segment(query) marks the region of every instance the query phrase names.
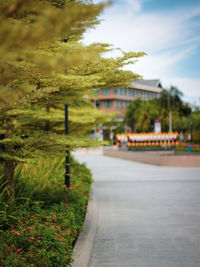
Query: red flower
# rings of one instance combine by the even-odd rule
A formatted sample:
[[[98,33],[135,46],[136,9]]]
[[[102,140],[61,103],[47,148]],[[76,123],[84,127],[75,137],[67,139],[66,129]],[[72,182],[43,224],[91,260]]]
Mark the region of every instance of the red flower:
[[[38,240],[41,240],[41,237],[37,237]]]
[[[36,238],[33,237],[29,237],[29,240],[34,240]]]
[[[69,210],[68,204],[66,203],[65,202],[66,209]]]
[[[20,253],[18,252],[24,253],[25,251],[21,248],[19,249],[17,249],[16,254]]]
[[[30,218],[36,219],[36,217],[34,216],[30,216]]]
[[[14,235],[15,236],[20,236],[20,233],[19,232],[15,232]]]

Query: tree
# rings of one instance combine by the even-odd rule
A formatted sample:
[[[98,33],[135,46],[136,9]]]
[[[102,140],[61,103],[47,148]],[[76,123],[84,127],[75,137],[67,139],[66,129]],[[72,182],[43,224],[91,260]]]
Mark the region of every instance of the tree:
[[[132,131],[135,132],[136,132],[137,128],[138,117],[137,116],[138,112],[140,109],[142,104],[142,100],[139,98],[137,98],[128,105],[126,113],[124,119],[125,123],[129,126],[130,126]]]
[[[191,115],[188,119],[189,129],[190,127],[192,139],[195,143],[199,143],[200,141],[200,110],[197,108]]]
[[[154,120],[159,117],[158,116],[158,111],[156,102],[152,100],[147,101],[149,100],[144,101],[139,98],[131,102],[127,108],[127,111],[125,115],[125,124],[126,122],[128,126],[130,126],[133,132],[139,131],[140,132],[147,132],[152,130],[152,125],[154,125]]]
[[[139,108],[136,112],[137,119],[138,123],[137,121],[138,130],[142,132],[149,132],[150,130],[151,122],[152,124],[152,121],[154,126],[154,121],[158,116],[158,112],[153,102],[151,101],[142,101],[142,102]]]
[[[168,111],[169,130],[169,132],[172,132],[172,112],[178,109],[179,110],[183,104],[181,98],[183,95],[181,91],[176,87],[175,86],[171,86],[169,90],[165,89],[162,90],[161,93],[159,100],[160,106],[162,110],[163,115],[162,118],[162,122],[166,117],[166,111]]]
[[[8,1],[1,1],[0,6],[1,13],[0,18],[1,23],[0,36],[1,43],[0,48],[2,56],[0,66],[1,77],[0,82],[0,129],[1,139],[0,156],[5,168],[5,190],[12,199],[14,195],[14,171],[16,164],[30,157],[48,156],[62,154],[66,146],[70,149],[80,146],[97,145],[97,142],[85,137],[80,137],[80,133],[86,133],[92,126],[105,120],[105,115],[94,110],[85,96],[89,94],[91,89],[103,86],[115,86],[128,85],[130,81],[138,76],[128,71],[123,71],[118,68],[130,63],[128,59],[133,59],[143,55],[145,53],[125,53],[117,59],[104,59],[100,55],[110,49],[107,44],[95,44],[88,46],[83,46],[79,41],[85,29],[97,23],[96,17],[105,5],[92,5],[90,1],[56,0],[10,0]],[[70,127],[72,135],[67,137],[64,134],[64,113],[63,106],[64,102],[70,104]]]
[[[0,157],[4,163],[5,171],[6,191],[13,197],[14,189],[14,171],[16,163],[29,155],[37,155],[39,151],[44,152],[45,147],[49,149],[51,144],[51,138],[47,138],[47,134],[35,132],[33,135],[27,134],[25,118],[30,122],[35,118],[41,121],[40,114],[43,110],[37,109],[41,112],[36,114],[37,108],[31,108],[32,105],[46,100],[50,94],[56,93],[60,90],[56,84],[45,86],[40,83],[40,78],[51,75],[55,76],[60,74],[77,59],[73,54],[68,56],[68,60],[63,59],[66,53],[66,48],[65,44],[60,42],[66,38],[77,39],[86,27],[96,23],[96,15],[102,10],[103,5],[94,6],[94,5],[77,1],[47,1],[31,0],[27,1],[23,0],[10,0],[8,1],[1,1],[0,6],[1,13],[0,18],[1,23],[0,36],[1,45],[0,46],[1,57],[0,70],[1,74],[0,83],[0,120],[1,148]],[[62,138],[58,147],[67,141]],[[55,50],[57,53],[56,57],[54,54]],[[79,63],[81,58],[79,53]],[[45,120],[43,115],[43,121]]]

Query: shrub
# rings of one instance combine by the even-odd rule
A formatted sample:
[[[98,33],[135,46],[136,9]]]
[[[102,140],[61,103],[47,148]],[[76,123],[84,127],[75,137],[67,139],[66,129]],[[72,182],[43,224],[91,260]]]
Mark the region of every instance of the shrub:
[[[1,244],[0,253],[0,262],[3,267],[12,266],[69,266],[72,262],[72,252],[73,246],[82,227],[85,215],[92,180],[90,172],[84,164],[80,164],[71,157],[71,188],[67,188],[63,185],[64,181],[64,162],[59,159],[48,159],[32,160],[23,166],[17,168],[15,177],[16,183],[16,203],[15,207],[9,207],[5,202],[1,201],[1,208],[0,223],[1,231],[0,240]]]

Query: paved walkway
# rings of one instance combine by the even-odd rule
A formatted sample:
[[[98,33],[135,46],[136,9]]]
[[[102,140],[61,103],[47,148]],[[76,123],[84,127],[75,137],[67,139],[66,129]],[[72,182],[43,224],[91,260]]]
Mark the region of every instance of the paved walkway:
[[[91,168],[95,179],[94,186],[94,193],[97,199],[99,210],[99,225],[95,244],[94,245],[90,267],[163,267],[200,267],[200,168],[161,167],[134,162],[98,155],[75,155],[79,161],[86,162],[89,168]]]

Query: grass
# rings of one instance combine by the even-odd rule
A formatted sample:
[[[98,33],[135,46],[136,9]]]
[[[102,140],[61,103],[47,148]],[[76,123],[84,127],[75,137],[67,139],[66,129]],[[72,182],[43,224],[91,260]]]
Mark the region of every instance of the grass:
[[[71,157],[71,182],[72,186],[69,189],[64,186],[64,162],[59,159],[50,159],[30,160],[27,164],[17,167],[15,177],[15,197],[16,203],[15,207],[9,207],[7,203],[1,199],[0,208],[0,240],[1,244],[0,249],[0,266],[6,267],[25,266],[70,266],[72,262],[72,250],[78,235],[82,228],[84,220],[92,180],[90,171],[82,164],[80,164]]]
[[[178,147],[176,147],[176,149],[177,151],[188,152],[188,147],[185,147],[181,146],[183,147],[180,146]],[[192,147],[192,152],[200,152],[200,148],[198,148]],[[190,153],[190,152],[189,151],[189,153]]]

